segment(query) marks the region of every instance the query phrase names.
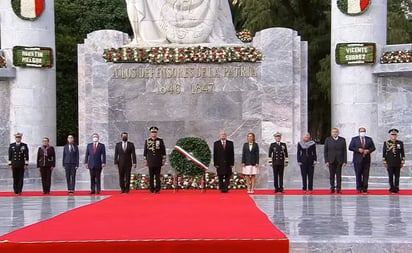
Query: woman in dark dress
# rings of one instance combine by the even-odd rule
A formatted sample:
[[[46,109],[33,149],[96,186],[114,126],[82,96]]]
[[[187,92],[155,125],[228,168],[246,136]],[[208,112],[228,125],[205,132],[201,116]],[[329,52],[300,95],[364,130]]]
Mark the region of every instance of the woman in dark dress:
[[[299,165],[301,169],[302,183],[303,184],[302,189],[305,194],[308,189],[311,194],[313,191],[313,184],[314,168],[317,161],[316,146],[315,142],[310,140],[310,134],[306,133],[298,144],[297,147],[297,160]]]
[[[256,142],[254,133],[248,133],[247,138],[248,142],[244,143],[242,151],[242,173],[246,176],[246,180],[248,193],[254,193],[256,182],[256,176],[259,172],[259,147]]]

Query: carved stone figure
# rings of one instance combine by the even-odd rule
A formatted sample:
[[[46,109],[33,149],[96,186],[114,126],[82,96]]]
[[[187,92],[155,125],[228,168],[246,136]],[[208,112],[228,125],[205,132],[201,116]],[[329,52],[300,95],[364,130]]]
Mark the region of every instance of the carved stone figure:
[[[229,2],[226,0],[126,0],[129,19],[133,30],[134,36],[131,45],[137,46],[171,44],[198,44],[205,43],[228,44],[236,44],[240,43],[236,36],[231,17]]]

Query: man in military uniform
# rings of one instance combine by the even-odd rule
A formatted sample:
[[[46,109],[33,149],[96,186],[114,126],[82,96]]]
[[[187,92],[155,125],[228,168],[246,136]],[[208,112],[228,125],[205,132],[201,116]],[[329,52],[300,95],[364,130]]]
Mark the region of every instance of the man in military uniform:
[[[15,195],[21,195],[23,186],[24,171],[28,168],[29,156],[29,150],[27,144],[21,142],[23,134],[19,133],[14,134],[16,142],[10,144],[9,149],[9,162],[8,160],[9,167],[12,171],[13,177],[13,187]]]
[[[287,147],[286,143],[282,142],[281,141],[281,133],[278,132],[274,134],[275,140],[275,142],[270,144],[269,153],[269,158],[271,158],[272,168],[273,166],[274,183],[275,193],[284,193],[283,182],[284,169],[288,164],[288,154]]]
[[[145,166],[147,166],[149,170],[150,192],[153,193],[159,193],[161,187],[160,176],[161,168],[166,162],[166,151],[164,143],[162,139],[157,136],[158,132],[158,128],[154,126],[150,128],[150,137],[145,140],[144,149],[144,156]],[[155,181],[156,179],[156,185]]]
[[[390,134],[390,139],[384,142],[383,147],[383,161],[384,165],[387,169],[388,173],[390,188],[390,192],[394,194],[399,192],[399,187],[400,169],[404,166],[405,162],[405,155],[403,142],[397,139],[399,131],[396,129],[390,129],[388,133]]]

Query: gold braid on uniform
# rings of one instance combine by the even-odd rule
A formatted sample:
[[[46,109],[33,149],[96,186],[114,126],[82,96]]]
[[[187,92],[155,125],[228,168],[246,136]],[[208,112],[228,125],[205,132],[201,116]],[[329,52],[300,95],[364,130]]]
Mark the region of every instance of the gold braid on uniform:
[[[149,138],[147,141],[147,149],[153,151],[151,152],[155,152],[156,148],[155,145],[155,141],[153,139]]]
[[[386,151],[389,152],[396,153],[396,142],[393,142],[389,140],[387,141],[386,142]]]

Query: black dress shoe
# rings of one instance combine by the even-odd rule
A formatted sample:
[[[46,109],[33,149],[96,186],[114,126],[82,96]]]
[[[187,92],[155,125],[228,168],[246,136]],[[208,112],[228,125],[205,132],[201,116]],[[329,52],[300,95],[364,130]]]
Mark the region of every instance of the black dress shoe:
[[[331,193],[335,193],[335,189],[331,189],[330,192]]]
[[[338,194],[342,194],[342,190],[338,189],[337,192]]]
[[[93,191],[91,191],[90,194],[95,194],[95,192]]]

